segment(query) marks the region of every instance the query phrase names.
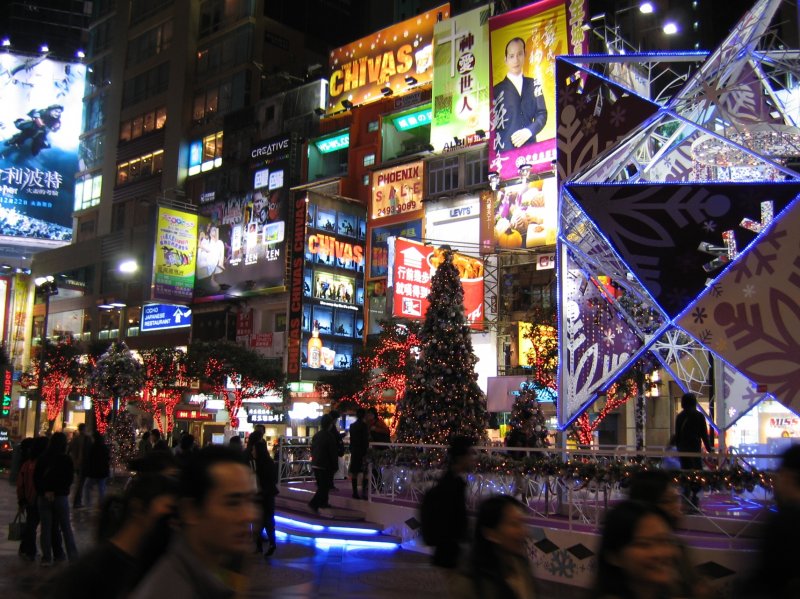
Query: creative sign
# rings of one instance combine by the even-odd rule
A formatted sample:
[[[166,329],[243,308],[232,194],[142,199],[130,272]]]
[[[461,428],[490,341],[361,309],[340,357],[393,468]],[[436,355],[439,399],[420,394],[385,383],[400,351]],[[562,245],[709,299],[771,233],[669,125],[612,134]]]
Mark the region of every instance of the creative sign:
[[[191,302],[195,279],[198,223],[197,215],[165,207],[159,205],[158,211],[152,297],[154,299]]]
[[[396,237],[394,249],[394,261],[392,282],[394,290],[393,316],[418,320],[424,319],[428,306],[428,297],[431,287],[431,280],[438,266],[444,258],[442,250],[414,241]],[[484,292],[483,265],[482,261],[462,254],[454,253],[453,263],[458,270],[464,294],[464,309],[466,318],[472,329],[482,329]]]
[[[423,177],[424,165],[422,161],[418,161],[376,171],[372,175],[372,198],[370,214],[370,219],[375,220],[405,214],[411,216],[422,210],[423,186]]]
[[[489,129],[489,61],[488,50],[489,44],[488,19],[492,11],[491,6],[484,6],[435,24],[434,35],[433,119],[431,130],[431,143],[435,151],[445,151],[482,142]],[[476,131],[482,131],[484,135],[479,135]]]
[[[558,191],[555,177],[528,182],[506,187],[497,191],[485,193],[482,197],[481,206],[481,243],[480,248],[481,254],[487,254],[506,249],[534,248],[555,245],[557,229],[558,207]]]
[[[370,260],[369,277],[381,277],[388,275],[389,259],[389,247],[388,243],[389,237],[401,237],[418,240],[422,238],[422,220],[419,219],[399,224],[380,227],[372,227],[370,235]]]
[[[54,245],[63,245],[72,241],[72,214],[74,205],[75,173],[80,170],[78,150],[83,118],[83,101],[86,69],[85,65],[50,60],[44,54],[37,56],[23,56],[4,51],[0,56],[0,103],[4,109],[0,112],[0,235],[4,243],[23,244],[26,238],[50,242]]]
[[[288,199],[288,189],[297,166],[295,162],[295,140],[291,134],[267,139],[251,149],[252,191],[202,206],[200,210],[203,217],[198,238],[197,281],[196,296],[214,298],[227,295],[249,295],[282,289],[285,284]]]
[[[192,310],[185,306],[162,304],[149,304],[142,307],[141,328],[142,332],[165,330],[177,328],[182,328],[191,326],[192,320]]]
[[[490,123],[489,170],[498,173],[503,180],[518,177],[520,164],[530,165],[533,173],[549,170],[556,157],[555,57],[559,55],[581,53],[586,42],[586,33],[580,27],[587,19],[583,0],[545,0],[493,17],[489,21],[491,60],[491,110]]]
[[[372,102],[383,97],[381,90],[386,86],[398,93],[408,88],[407,77],[413,77],[417,83],[423,84],[431,82],[433,70],[433,31],[436,21],[449,18],[449,3],[438,7],[396,24],[332,51],[329,60],[330,71],[328,113],[333,113],[343,109],[342,100],[349,100],[354,105]]]

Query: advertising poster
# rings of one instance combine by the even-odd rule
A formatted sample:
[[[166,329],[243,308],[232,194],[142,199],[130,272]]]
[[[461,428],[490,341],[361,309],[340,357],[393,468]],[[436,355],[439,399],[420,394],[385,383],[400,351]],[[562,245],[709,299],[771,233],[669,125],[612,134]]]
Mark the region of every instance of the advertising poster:
[[[492,18],[489,22],[491,63],[490,158],[489,170],[497,172],[504,181],[519,176],[518,167],[523,164],[530,164],[534,173],[551,169],[556,156],[555,59],[557,55],[582,53],[586,33],[579,26],[585,22],[584,1],[544,0]]]
[[[392,316],[417,320],[423,320],[428,307],[427,297],[431,288],[431,280],[438,266],[444,258],[442,250],[419,242],[401,238],[395,238],[394,261],[391,286],[395,289]],[[484,275],[483,262],[478,259],[456,253],[453,262],[458,270],[464,294],[464,309],[466,318],[473,329],[482,330],[484,293]]]
[[[195,279],[198,221],[197,215],[161,206],[158,210],[154,267],[154,280],[152,298],[159,300],[190,302],[192,298]]]
[[[370,278],[384,277],[388,275],[389,261],[389,237],[403,237],[409,239],[420,240],[422,237],[422,220],[418,219],[413,221],[380,227],[372,227],[370,234],[370,267],[369,274]]]
[[[4,109],[0,113],[0,238],[5,243],[25,243],[21,240],[38,240],[38,245],[62,245],[72,240],[72,219],[75,173],[80,170],[78,149],[83,117],[83,101],[86,67],[82,65],[51,60],[44,55],[32,57],[3,52],[0,56],[0,103]]]
[[[433,119],[431,129],[431,143],[436,153],[480,143],[484,138],[475,132],[489,132],[489,47],[488,20],[492,10],[491,5],[472,10],[436,24],[434,34]]]
[[[372,173],[372,199],[370,213],[370,220],[376,220],[392,216],[405,215],[412,217],[422,211],[424,162],[419,161],[376,171]]]
[[[292,172],[290,154],[294,143],[289,136],[280,136],[262,143],[251,150],[251,171],[253,191],[205,205],[201,209],[201,213],[207,220],[202,220],[198,238],[198,251],[196,297],[217,298],[226,295],[250,295],[283,288],[285,280],[288,203],[288,191]]]
[[[384,29],[332,51],[329,58],[330,67],[328,114],[343,110],[342,100],[348,100],[355,105],[365,104],[382,98],[382,88],[388,86],[397,94],[408,88],[406,77],[413,77],[418,84],[430,83],[433,73],[433,31],[437,20],[449,19],[449,3],[438,7]]]
[[[528,249],[555,245],[557,229],[558,194],[555,177],[507,186],[499,190],[481,195],[481,221],[480,225],[481,237],[481,254],[487,254],[506,249]]]

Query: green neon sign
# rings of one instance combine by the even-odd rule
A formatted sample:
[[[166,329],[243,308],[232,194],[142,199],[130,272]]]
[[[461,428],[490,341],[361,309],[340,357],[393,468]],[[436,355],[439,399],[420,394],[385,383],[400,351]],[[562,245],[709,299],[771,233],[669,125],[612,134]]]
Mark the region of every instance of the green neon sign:
[[[321,153],[328,153],[339,150],[345,149],[349,147],[349,132],[345,132],[334,136],[318,140],[314,143]]]
[[[431,124],[432,116],[432,111],[430,107],[424,109],[402,115],[394,118],[393,123],[396,129],[400,131],[404,131]]]

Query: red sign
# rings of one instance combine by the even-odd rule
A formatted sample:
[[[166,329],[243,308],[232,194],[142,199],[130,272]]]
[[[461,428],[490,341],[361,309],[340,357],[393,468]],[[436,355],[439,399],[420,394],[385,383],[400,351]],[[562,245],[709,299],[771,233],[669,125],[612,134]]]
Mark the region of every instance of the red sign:
[[[250,340],[250,346],[253,348],[271,348],[273,345],[273,333],[260,333],[251,335]]]
[[[418,320],[424,319],[428,306],[427,296],[430,294],[431,280],[438,266],[444,258],[442,250],[413,241],[398,237],[395,241],[393,276],[394,297],[393,316]],[[473,329],[482,329],[484,294],[483,264],[480,260],[462,254],[454,253],[453,263],[459,271],[464,297],[465,316]]]
[[[197,410],[188,410],[184,409],[175,411],[174,418],[178,420],[187,420],[210,421],[214,420],[214,414]]]
[[[253,330],[253,310],[251,309],[248,311],[237,314],[237,320],[236,324],[237,330],[237,336],[249,336]]]
[[[287,380],[291,382],[300,380],[301,353],[303,290],[303,272],[305,261],[304,254],[306,231],[307,202],[305,197],[299,196],[295,198],[294,211],[294,219],[292,241],[289,260],[291,281],[289,295],[287,357]]]

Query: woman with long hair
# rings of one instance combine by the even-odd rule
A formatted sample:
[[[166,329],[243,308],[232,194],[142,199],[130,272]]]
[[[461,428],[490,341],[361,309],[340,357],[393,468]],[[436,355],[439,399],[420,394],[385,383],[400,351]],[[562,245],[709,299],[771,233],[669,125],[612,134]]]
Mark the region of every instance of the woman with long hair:
[[[523,505],[511,496],[498,495],[489,498],[480,505],[477,516],[475,535],[466,575],[459,577],[455,583],[454,596],[466,599],[533,599],[536,595],[532,568],[528,555],[527,544],[528,532],[524,518],[525,514]]]
[[[651,505],[632,501],[625,501],[615,506],[607,514],[598,555],[598,569],[594,595],[601,599],[671,599],[679,595],[674,594],[673,584],[677,577],[677,560],[679,555],[674,534],[663,511]]]

